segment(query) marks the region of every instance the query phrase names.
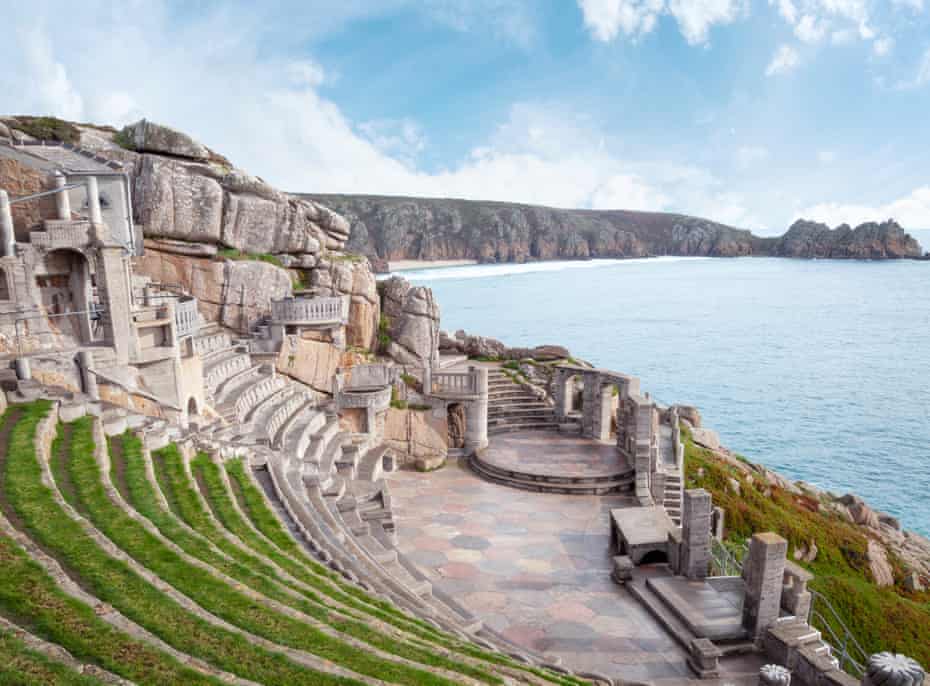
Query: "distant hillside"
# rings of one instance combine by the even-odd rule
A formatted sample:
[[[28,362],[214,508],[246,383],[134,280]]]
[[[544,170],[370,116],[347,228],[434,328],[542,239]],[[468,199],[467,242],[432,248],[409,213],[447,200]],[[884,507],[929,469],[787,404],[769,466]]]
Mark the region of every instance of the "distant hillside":
[[[620,210],[571,210],[502,202],[359,195],[300,194],[324,204],[343,215],[352,225],[347,249],[370,256],[375,263],[403,259],[473,259],[483,262],[520,262],[543,259],[580,259],[596,257],[639,257],[653,255],[718,256],[770,255],[774,256],[884,259],[921,256],[920,246],[894,222],[865,224],[853,230],[845,225],[832,230],[825,225],[798,220],[783,237],[763,238],[745,230],[697,217],[667,213]]]

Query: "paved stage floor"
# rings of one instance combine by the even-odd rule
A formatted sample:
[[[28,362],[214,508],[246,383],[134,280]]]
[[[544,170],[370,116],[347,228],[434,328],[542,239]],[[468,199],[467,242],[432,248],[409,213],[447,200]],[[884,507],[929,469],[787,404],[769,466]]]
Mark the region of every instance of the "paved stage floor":
[[[543,494],[517,490],[484,481],[455,461],[432,474],[402,471],[387,475],[401,552],[419,565],[430,580],[499,632],[521,646],[561,657],[566,666],[662,684],[681,683],[691,677],[681,648],[631,595],[610,580],[609,517],[610,509],[633,505],[630,496],[588,496]],[[546,449],[555,433],[536,434],[536,452]],[[506,437],[494,437],[492,445],[511,443]]]
[[[526,473],[559,476],[597,477],[629,472],[629,466],[626,459],[621,456],[613,443],[601,443],[575,435],[547,432],[522,431],[495,436],[482,459],[500,468]]]

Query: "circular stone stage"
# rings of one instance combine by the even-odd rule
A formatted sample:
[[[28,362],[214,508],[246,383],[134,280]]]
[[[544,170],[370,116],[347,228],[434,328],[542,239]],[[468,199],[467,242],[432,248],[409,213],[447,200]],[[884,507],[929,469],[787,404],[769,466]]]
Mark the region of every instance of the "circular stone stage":
[[[494,482],[526,490],[567,494],[604,494],[632,491],[634,483],[634,471],[615,446],[574,435],[567,435],[549,431],[524,431],[493,436],[488,448],[469,458],[470,467],[482,477]]]

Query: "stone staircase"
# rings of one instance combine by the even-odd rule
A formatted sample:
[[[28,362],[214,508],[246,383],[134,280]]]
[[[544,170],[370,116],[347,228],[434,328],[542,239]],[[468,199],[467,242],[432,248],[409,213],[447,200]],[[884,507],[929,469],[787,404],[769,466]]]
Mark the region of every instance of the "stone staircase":
[[[553,408],[544,401],[536,397],[530,390],[515,382],[502,369],[492,367],[489,371],[489,394],[488,431],[490,435],[527,430],[554,430],[558,428]]]

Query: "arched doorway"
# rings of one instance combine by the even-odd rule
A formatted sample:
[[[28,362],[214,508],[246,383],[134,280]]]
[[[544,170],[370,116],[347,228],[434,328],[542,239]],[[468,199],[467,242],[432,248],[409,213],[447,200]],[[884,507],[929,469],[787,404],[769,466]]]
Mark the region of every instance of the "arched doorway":
[[[466,430],[467,420],[465,408],[461,403],[450,403],[447,410],[448,442],[449,449],[459,449],[464,448],[465,444]]]
[[[646,553],[639,562],[640,566],[663,564],[668,564],[668,557],[665,551],[653,550]]]
[[[96,334],[94,330],[95,320],[90,312],[94,309],[94,281],[92,267],[85,255],[78,251],[67,249],[57,249],[47,253],[36,265],[35,279],[42,305],[48,314],[51,327],[62,335],[72,338],[77,345],[88,344],[94,341]]]

